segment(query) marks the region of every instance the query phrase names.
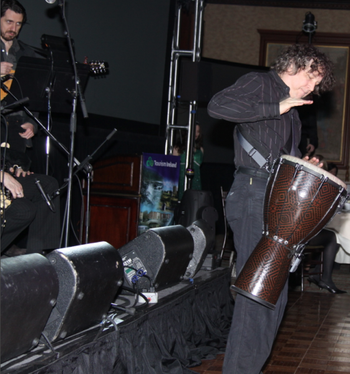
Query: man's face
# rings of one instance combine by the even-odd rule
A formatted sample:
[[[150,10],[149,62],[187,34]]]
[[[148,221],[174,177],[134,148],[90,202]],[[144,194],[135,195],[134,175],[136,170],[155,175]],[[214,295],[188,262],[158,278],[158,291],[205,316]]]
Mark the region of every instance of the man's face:
[[[5,12],[5,13],[3,17],[1,17],[1,38],[5,41],[11,41],[16,37],[17,37],[20,30],[22,26],[23,19],[23,15],[15,12],[9,9]]]
[[[310,66],[310,62],[309,65],[303,70],[298,71],[298,73],[293,75],[288,73],[285,76],[286,79],[285,82],[290,88],[290,97],[299,99],[303,98],[307,96],[314,91],[315,86],[320,84],[322,80],[323,76],[317,71],[311,72]]]

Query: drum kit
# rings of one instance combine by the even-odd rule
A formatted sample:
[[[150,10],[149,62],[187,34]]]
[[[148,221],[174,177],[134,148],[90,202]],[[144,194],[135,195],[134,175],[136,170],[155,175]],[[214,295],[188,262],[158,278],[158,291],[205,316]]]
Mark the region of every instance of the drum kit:
[[[347,185],[330,173],[310,163],[295,157],[284,155],[278,159],[275,163],[268,182],[265,196],[264,209],[264,226],[261,238],[239,275],[235,283],[232,287],[234,291],[255,301],[273,310],[290,272],[295,271],[301,260],[304,246],[329,222],[336,212],[340,211],[347,198]]]

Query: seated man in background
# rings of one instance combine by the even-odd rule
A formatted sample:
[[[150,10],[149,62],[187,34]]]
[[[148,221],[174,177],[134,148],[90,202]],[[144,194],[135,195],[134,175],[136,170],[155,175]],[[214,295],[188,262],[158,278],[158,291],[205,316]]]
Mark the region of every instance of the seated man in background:
[[[39,180],[45,193],[49,195],[59,188],[56,180],[50,176],[33,174],[25,175],[18,175],[0,170],[0,180],[2,192],[8,190],[11,195],[8,200],[9,206],[1,211],[1,254],[5,254],[15,239],[28,227],[28,236],[26,250],[14,251],[13,255],[17,254],[32,253],[40,253],[44,250],[49,250],[59,248],[60,236],[60,222],[59,205],[57,211],[51,211],[43,197],[35,181]],[[1,200],[5,198],[2,193]]]
[[[57,206],[57,212],[49,198],[54,192],[58,190],[58,183],[55,178],[45,175],[41,175],[30,172],[30,161],[25,154],[12,149],[6,138],[8,125],[2,117],[0,132],[1,151],[0,156],[0,178],[1,194],[0,198],[1,215],[1,254],[11,254],[9,247],[28,226],[28,236],[26,244],[26,250],[12,250],[12,255],[27,253],[41,252],[47,250],[58,248],[60,240],[60,225],[59,198],[54,199]]]
[[[1,117],[1,133],[0,180],[2,192],[1,201],[5,203],[4,199],[7,194],[7,207],[1,210],[1,253],[14,254],[41,252],[59,247],[60,225],[59,200],[55,201],[58,208],[54,213],[53,204],[46,198],[59,188],[56,180],[49,176],[30,173],[30,161],[25,153],[27,147],[31,147],[31,141],[37,127],[35,122],[21,108],[17,108]],[[1,76],[13,73],[21,56],[34,56],[34,51],[24,43],[16,39],[27,19],[26,10],[17,0],[2,0],[1,5]],[[10,246],[27,227],[28,229],[28,237],[26,243],[26,249],[10,248]],[[2,105],[6,107],[6,96],[2,101]]]
[[[1,31],[0,41],[1,47],[1,77],[6,76],[15,72],[19,58],[23,56],[35,57],[35,53],[28,45],[18,40],[18,36],[27,19],[26,10],[17,0],[2,0],[1,5],[1,23],[0,21]],[[21,108],[17,109],[5,115],[8,123],[8,140],[12,148],[24,153],[28,147],[32,147],[32,138],[37,130],[37,123],[25,113]],[[1,94],[2,105],[6,105],[7,98],[3,90]]]

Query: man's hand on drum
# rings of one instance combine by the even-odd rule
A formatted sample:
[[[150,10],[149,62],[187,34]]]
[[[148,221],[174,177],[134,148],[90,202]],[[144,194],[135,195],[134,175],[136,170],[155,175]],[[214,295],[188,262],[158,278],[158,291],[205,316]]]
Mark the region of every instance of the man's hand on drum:
[[[310,158],[309,156],[305,156],[304,158],[303,156],[303,160],[307,161],[316,166],[322,168],[323,166],[323,162],[320,162],[319,158],[315,157]]]

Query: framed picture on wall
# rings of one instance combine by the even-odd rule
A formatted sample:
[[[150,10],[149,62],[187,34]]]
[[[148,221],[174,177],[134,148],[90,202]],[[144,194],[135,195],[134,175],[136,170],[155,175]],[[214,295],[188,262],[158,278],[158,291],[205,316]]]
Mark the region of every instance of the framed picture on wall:
[[[349,155],[350,118],[349,107],[350,102],[349,83],[350,34],[338,34],[318,33],[316,32],[313,37],[312,43],[329,57],[333,62],[335,67],[334,71],[336,79],[336,84],[332,91],[323,94],[315,100],[314,104],[317,110],[317,126],[319,143],[316,153],[324,156],[326,160],[337,163],[339,167],[348,169]],[[259,64],[265,66],[271,66],[280,51],[290,45],[296,43],[308,43],[309,41],[307,34],[288,31],[258,30],[261,36]]]

